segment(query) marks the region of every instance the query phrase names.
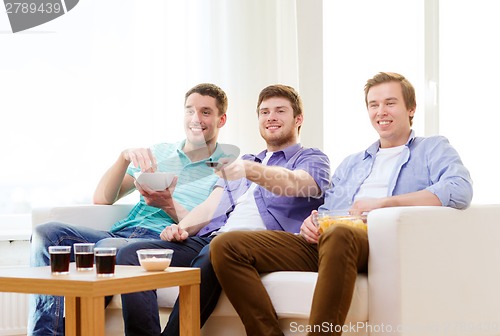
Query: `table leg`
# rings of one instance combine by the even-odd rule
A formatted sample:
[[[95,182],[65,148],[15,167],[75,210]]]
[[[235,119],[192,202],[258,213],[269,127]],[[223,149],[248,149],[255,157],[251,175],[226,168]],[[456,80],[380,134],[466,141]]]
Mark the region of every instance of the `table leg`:
[[[79,335],[78,331],[80,330],[79,319],[80,312],[79,311],[79,300],[75,297],[71,297],[67,296],[64,301],[65,303],[65,336],[75,336]]]
[[[180,319],[180,336],[200,336],[200,299],[199,284],[195,285],[187,285],[179,287]]]
[[[104,297],[80,297],[80,312],[81,336],[105,336],[105,314]]]

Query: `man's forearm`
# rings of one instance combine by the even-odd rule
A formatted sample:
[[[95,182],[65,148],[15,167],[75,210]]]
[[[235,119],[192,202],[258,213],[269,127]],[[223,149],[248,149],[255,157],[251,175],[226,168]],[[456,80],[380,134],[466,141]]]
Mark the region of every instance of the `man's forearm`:
[[[303,170],[297,170],[293,171],[283,167],[271,166],[266,166],[255,162],[245,161],[245,169],[247,179],[258,184],[266,189],[279,196],[298,197],[314,197],[319,196],[321,192],[316,182],[309,173]]]
[[[174,221],[174,222],[178,223],[183,220],[183,219],[189,212],[188,210],[184,208],[181,204],[172,199],[172,200],[171,204],[162,207],[162,210],[168,214]]]
[[[129,162],[125,160],[120,156],[114,164],[108,169],[99,182],[94,193],[93,200],[94,204],[112,204],[122,197],[129,193],[133,188],[133,181],[131,177],[130,187],[129,185],[126,190],[122,189],[124,179]]]
[[[216,187],[209,196],[206,200],[187,213],[179,223],[179,227],[187,231],[190,236],[197,234],[199,230],[208,224],[211,220],[216,210],[222,196],[224,189],[220,187]]]
[[[383,202],[385,207],[408,206],[442,206],[441,202],[437,196],[431,192],[427,190],[420,190],[420,191],[399,195],[389,197],[385,198]]]

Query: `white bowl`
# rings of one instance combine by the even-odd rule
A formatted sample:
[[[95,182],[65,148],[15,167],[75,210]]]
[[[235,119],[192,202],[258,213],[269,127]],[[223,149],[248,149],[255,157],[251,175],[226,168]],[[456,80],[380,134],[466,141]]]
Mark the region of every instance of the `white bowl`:
[[[146,186],[151,189],[157,191],[165,190],[171,184],[175,174],[170,172],[156,172],[152,173],[142,172],[138,172],[134,174],[134,176],[137,182],[142,186]]]
[[[138,256],[139,261],[144,270],[149,271],[162,271],[168,268],[170,265],[173,253],[173,249],[141,249],[136,251]]]

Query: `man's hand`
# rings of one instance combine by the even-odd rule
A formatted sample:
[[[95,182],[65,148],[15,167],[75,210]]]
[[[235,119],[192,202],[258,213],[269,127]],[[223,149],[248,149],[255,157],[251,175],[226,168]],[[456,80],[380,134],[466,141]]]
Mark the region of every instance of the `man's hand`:
[[[350,215],[361,215],[362,213],[369,212],[372,210],[382,208],[385,206],[383,202],[384,202],[385,198],[367,198],[363,199],[360,199],[354,202],[352,206],[349,210]]]
[[[160,237],[162,240],[169,241],[183,241],[189,237],[188,232],[179,227],[179,225],[175,224],[171,224],[173,225],[168,226],[161,232]]]
[[[301,226],[300,231],[300,235],[303,236],[306,241],[313,244],[317,244],[319,236],[320,235],[319,230],[317,226],[313,221],[312,219],[313,215],[317,214],[317,210],[313,210],[310,216],[306,218]]]
[[[216,168],[215,171],[216,175],[217,175],[228,180],[237,180],[246,177],[246,165],[249,161],[238,159],[231,162],[232,160],[228,158],[223,158],[218,161],[223,164],[220,168]]]
[[[127,149],[122,152],[122,155],[125,160],[129,162],[132,162],[135,167],[140,167],[142,172],[155,172],[157,168],[157,163],[156,159],[152,153],[150,148],[134,148],[130,149]]]
[[[170,186],[164,190],[158,191],[153,190],[146,186],[142,186],[136,181],[134,182],[137,189],[141,194],[144,198],[147,205],[155,207],[162,209],[168,213],[165,209],[174,209],[174,204],[172,196],[174,192],[178,178],[179,177],[175,176],[172,181]]]

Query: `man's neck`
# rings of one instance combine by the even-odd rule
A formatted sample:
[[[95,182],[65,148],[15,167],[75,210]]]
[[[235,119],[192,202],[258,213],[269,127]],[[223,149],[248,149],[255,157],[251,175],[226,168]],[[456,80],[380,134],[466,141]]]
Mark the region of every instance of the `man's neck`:
[[[207,159],[212,155],[215,150],[217,144],[215,142],[213,143],[206,143],[205,145],[201,146],[196,146],[192,144],[190,144],[186,142],[182,150],[191,161],[194,162],[200,161],[206,159]]]
[[[274,152],[280,151],[285,149],[291,146],[295,145],[299,143],[296,139],[295,141],[291,141],[284,144],[276,145],[271,144],[267,143],[267,151]]]

